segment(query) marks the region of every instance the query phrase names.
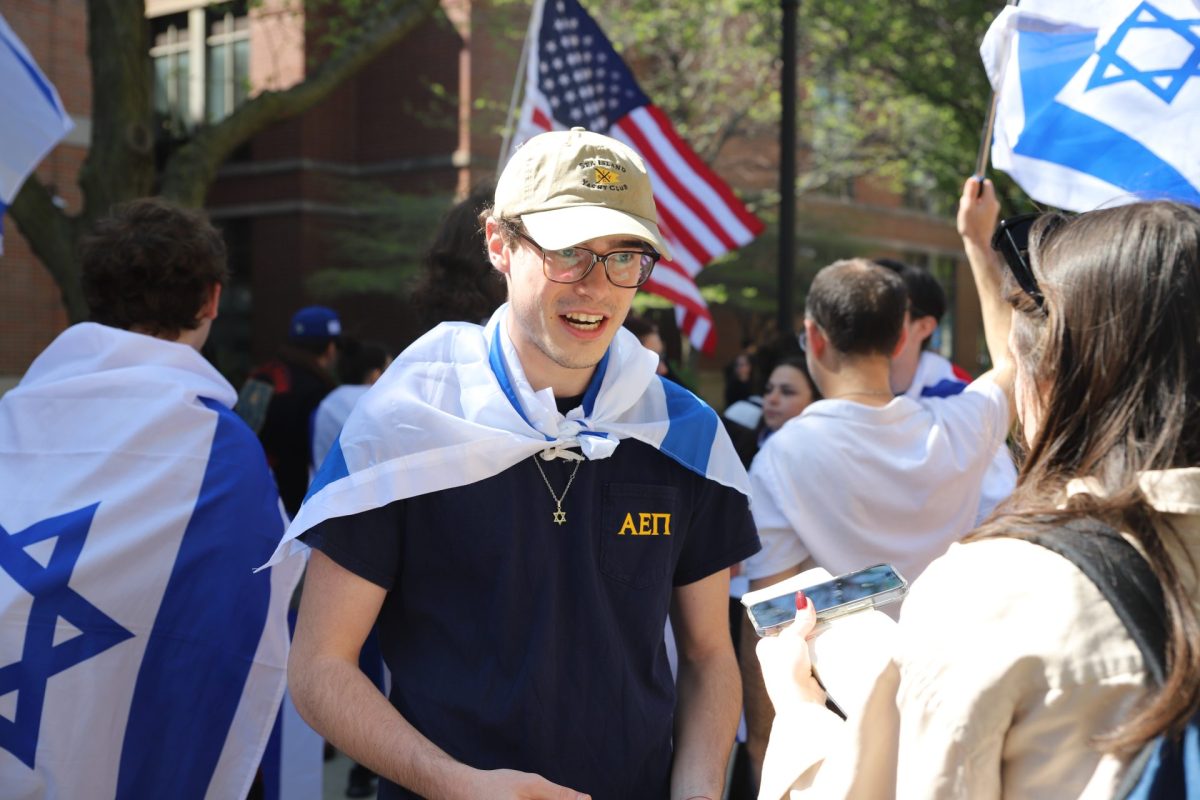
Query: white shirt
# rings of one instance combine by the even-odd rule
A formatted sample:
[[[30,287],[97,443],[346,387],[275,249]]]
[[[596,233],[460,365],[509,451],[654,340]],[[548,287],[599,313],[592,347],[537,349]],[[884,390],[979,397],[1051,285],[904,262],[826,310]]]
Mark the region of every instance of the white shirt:
[[[916,400],[900,395],[881,408],[839,399],[817,401],[768,439],[751,466],[752,510],[764,548],[745,562],[745,574],[752,579],[769,576],[809,559],[836,575],[878,563],[891,563],[907,580],[914,580],[934,558],[974,527],[983,477],[1008,429],[1008,401],[1000,388],[987,379],[974,382],[957,396]]]
[[[319,469],[355,405],[370,387],[364,385],[345,385],[337,387],[324,398],[314,413],[312,439],[313,470]]]
[[[1010,495],[1015,487],[1016,469],[1007,446],[1003,442],[996,449],[992,462],[984,476],[979,507],[975,522],[976,527],[993,511],[996,506]],[[903,394],[915,400],[923,400],[922,394],[927,388],[936,391],[939,385],[948,384],[962,386],[966,384],[955,373],[952,363],[941,355],[924,350],[920,355],[918,366],[908,390]]]

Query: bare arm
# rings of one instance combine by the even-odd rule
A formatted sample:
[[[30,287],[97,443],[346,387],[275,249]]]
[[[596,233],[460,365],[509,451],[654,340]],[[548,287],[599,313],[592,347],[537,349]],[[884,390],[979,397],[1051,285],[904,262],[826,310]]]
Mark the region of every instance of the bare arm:
[[[990,243],[999,215],[999,206],[992,181],[984,180],[981,194],[978,179],[970,178],[964,184],[957,216],[957,225],[972,272],[980,302],[986,342],[993,367],[988,376],[1005,392],[1009,400],[1009,417],[1013,416],[1013,394],[1014,366],[1009,353],[1008,342],[1013,311],[1004,298],[1001,286],[1002,265],[998,254],[991,249]]]
[[[387,596],[385,590],[343,568],[319,551],[312,552],[289,662],[289,687],[298,710],[311,726],[354,759],[383,776],[426,797],[452,800],[485,797],[560,800],[578,800],[586,796],[550,783],[539,776],[507,770],[481,771],[457,762],[421,734],[398,713],[358,667],[359,652]]]
[[[717,800],[722,796],[726,768],[738,722],[741,694],[737,663],[728,629],[729,576],[727,568],[695,582],[675,589],[671,615],[679,652],[678,698],[675,728],[674,760],[671,783],[671,799],[707,798]]]
[[[748,618],[744,616],[740,619],[738,658],[743,687],[743,701],[747,727],[746,750],[753,788],[757,791],[761,776],[762,766],[774,716],[774,710],[767,694],[756,650],[758,639]],[[749,586],[751,592],[774,584],[814,566],[809,558],[804,562],[767,577],[751,580]]]

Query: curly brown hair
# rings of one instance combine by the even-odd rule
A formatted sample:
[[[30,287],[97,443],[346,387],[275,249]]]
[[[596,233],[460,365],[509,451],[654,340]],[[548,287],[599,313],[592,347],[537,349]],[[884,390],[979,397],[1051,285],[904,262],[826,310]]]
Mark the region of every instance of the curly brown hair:
[[[81,250],[83,291],[93,322],[123,329],[134,329],[152,336],[171,338],[199,326],[198,312],[208,300],[214,285],[228,281],[226,249],[222,236],[200,212],[183,208],[158,197],[134,200],[115,207],[110,215],[97,222],[92,233],[84,239]]]

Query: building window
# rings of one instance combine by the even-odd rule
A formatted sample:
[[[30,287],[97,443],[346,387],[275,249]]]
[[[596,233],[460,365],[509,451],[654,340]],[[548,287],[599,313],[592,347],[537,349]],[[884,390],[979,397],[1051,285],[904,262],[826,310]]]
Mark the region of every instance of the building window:
[[[154,107],[163,127],[178,137],[193,127],[194,120],[191,114],[190,91],[190,74],[191,56],[188,32],[188,14],[184,13],[154,19],[152,27],[152,47],[150,52],[154,71]]]
[[[184,138],[202,123],[215,124],[231,114],[248,97],[250,43],[249,18],[246,0],[231,2],[205,2],[201,1],[188,11],[155,17],[150,20],[152,37],[151,57],[154,67],[154,101],[162,132],[171,138]]]
[[[206,119],[210,124],[218,122],[231,114],[247,97],[249,86],[249,61],[250,49],[248,17],[244,3],[209,9],[207,22],[209,34],[206,40]]]

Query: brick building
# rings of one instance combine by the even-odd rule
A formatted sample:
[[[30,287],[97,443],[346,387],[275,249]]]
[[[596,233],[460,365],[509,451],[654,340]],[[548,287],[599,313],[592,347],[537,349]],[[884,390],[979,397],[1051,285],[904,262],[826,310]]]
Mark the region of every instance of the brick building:
[[[500,29],[520,34],[524,20],[493,20],[487,0],[443,0],[439,12],[311,110],[258,134],[222,168],[205,205],[227,236],[234,276],[213,335],[211,358],[236,381],[254,361],[268,357],[283,338],[288,317],[299,306],[319,300],[340,310],[350,329],[400,347],[412,334],[411,313],[400,296],[369,292],[322,296],[308,279],[322,270],[344,266],[335,233],[365,213],[354,187],[378,183],[409,195],[430,197],[430,220],[454,196],[494,173],[501,141],[496,128],[511,90],[519,43],[493,34]],[[293,86],[320,51],[305,35],[304,21],[287,0],[212,3],[207,0],[146,0],[161,148],[199,123],[219,120],[254,92]],[[814,230],[844,238],[856,254],[897,256],[933,268],[950,290],[953,318],[945,331],[959,363],[976,367],[978,312],[952,221],[904,206],[903,198],[860,180],[842,196],[807,195],[800,197],[800,241]],[[0,10],[57,87],[77,128],[36,170],[70,213],[80,210],[76,178],[90,138],[91,95],[85,0],[0,0]],[[0,388],[14,380],[67,323],[55,286],[9,218],[5,220],[5,252],[0,258]],[[737,189],[752,192],[777,185],[769,143],[733,142],[715,167]],[[716,359],[703,361],[701,368],[717,368],[731,357],[742,335],[740,317],[720,307],[714,309],[721,343]]]

